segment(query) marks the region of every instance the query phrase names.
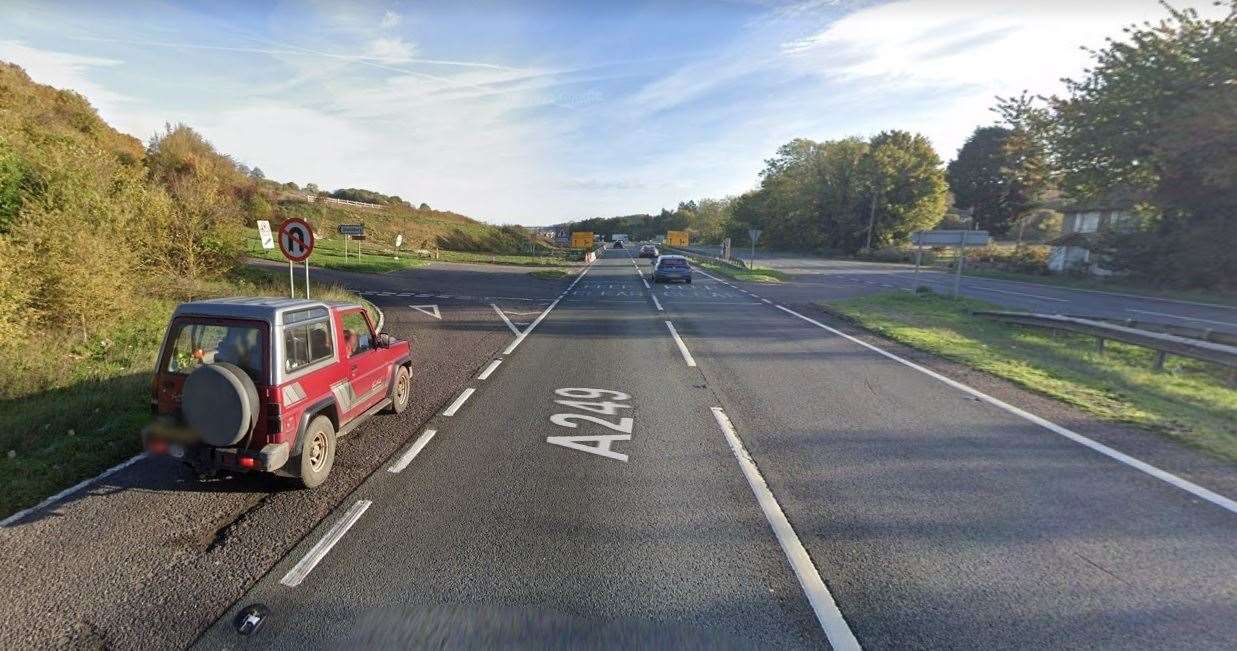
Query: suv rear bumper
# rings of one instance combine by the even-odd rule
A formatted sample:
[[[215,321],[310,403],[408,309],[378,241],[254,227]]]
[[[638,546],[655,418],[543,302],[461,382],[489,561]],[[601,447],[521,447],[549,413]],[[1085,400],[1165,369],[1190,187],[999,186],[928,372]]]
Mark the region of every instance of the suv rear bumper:
[[[267,444],[259,450],[237,447],[216,447],[193,441],[196,437],[186,428],[173,418],[159,418],[142,430],[143,447],[152,454],[168,456],[178,459],[193,467],[200,472],[210,473],[223,469],[242,472],[260,471],[271,472],[279,470],[287,464],[291,451],[288,443]],[[253,458],[252,465],[242,465],[242,458]]]

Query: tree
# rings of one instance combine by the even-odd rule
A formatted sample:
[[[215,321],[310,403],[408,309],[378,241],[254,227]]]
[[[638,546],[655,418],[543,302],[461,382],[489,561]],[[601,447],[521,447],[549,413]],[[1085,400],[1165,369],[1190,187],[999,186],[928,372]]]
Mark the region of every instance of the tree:
[[[255,166],[251,169],[249,173],[249,177],[255,180],[260,181],[266,178],[263,172],[260,168]]]
[[[1010,140],[1015,130],[999,126],[978,127],[959,151],[957,158],[949,163],[946,174],[949,186],[954,195],[956,206],[974,209],[975,227],[985,229],[996,235],[1005,235],[1014,221],[1034,205],[1033,199],[1027,195],[1026,188],[1016,174],[1021,163],[1017,159],[1017,144]]]
[[[307,194],[314,195],[318,195],[320,192],[319,186],[315,183],[308,183],[304,186],[304,190]]]
[[[940,166],[941,162],[927,138],[918,134],[895,130],[881,133],[870,140],[867,159],[862,168],[865,178],[863,185],[869,194],[870,226],[864,228],[865,234],[875,246],[886,246],[906,239],[914,231],[930,228],[942,219],[948,204],[947,184]]]
[[[1195,11],[1167,8],[1169,15],[1158,23],[1128,26],[1121,41],[1109,38],[1104,48],[1092,51],[1095,63],[1082,80],[1066,80],[1066,96],[1047,98],[1036,107],[1024,96],[1021,103],[1007,101],[1000,107],[1037,147],[1042,147],[1067,196],[1090,199],[1117,193],[1143,198],[1145,219],[1135,232],[1111,233],[1101,242],[1100,251],[1108,256],[1110,266],[1153,278],[1197,286],[1233,285],[1237,272],[1237,172],[1237,38],[1237,0],[1228,1],[1229,13],[1221,19],[1201,19]]]

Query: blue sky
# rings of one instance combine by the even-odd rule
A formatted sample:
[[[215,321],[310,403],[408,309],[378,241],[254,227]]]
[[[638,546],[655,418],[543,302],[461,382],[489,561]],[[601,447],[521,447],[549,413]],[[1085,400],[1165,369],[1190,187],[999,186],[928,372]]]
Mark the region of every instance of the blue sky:
[[[37,81],[82,92],[111,124],[145,140],[166,122],[190,124],[223,151],[281,181],[314,182],[326,189],[362,186],[495,222],[545,224],[576,218],[656,211],[687,199],[738,194],[755,186],[762,161],[791,138],[831,139],[897,128],[923,132],[947,161],[975,126],[993,122],[992,96],[1059,90],[1059,77],[1079,74],[1088,62],[1079,45],[1099,45],[1130,22],[1164,15],[1154,0],[1004,2],[1000,0],[905,0],[897,2],[467,2],[30,2],[7,0],[0,7],[0,58],[23,66]]]

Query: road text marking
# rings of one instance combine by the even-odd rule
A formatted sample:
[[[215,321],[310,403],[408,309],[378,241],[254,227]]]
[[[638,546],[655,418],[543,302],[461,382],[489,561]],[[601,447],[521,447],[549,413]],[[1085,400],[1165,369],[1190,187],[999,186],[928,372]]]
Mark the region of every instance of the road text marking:
[[[577,429],[579,420],[598,424],[621,434],[548,436],[545,442],[623,462],[628,461],[628,455],[611,450],[613,442],[630,440],[635,419],[621,416],[616,423],[593,415],[574,413],[555,413],[550,418],[551,422],[561,427]],[[618,402],[630,400],[630,395],[618,391],[580,387],[566,387],[555,390],[555,394],[570,400],[554,400],[558,404],[605,415],[616,415],[619,409],[632,409],[631,405]],[[614,399],[598,402],[589,402],[608,395]]]
[[[728,417],[720,407],[712,407],[712,412],[744,474],[762,510],[787,558],[831,645],[836,650],[859,650],[860,646],[805,548],[792,527],[753,460],[744,447]]]
[[[465,389],[451,404],[442,414],[444,416],[453,416],[462,406],[475,391],[475,389],[470,387]]]
[[[436,430],[426,430],[400,458],[392,465],[387,469],[392,473],[398,473],[405,469],[430,441],[436,435]]]
[[[289,587],[294,587],[298,586],[359,519],[372,503],[370,500],[357,500],[344,514],[291,570],[281,579],[280,583]]]
[[[669,330],[671,335],[680,351],[688,367],[695,367],[696,363],[694,359],[683,341],[670,321],[666,319],[665,323]]]
[[[1021,409],[917,364],[780,305],[776,305],[779,309],[895,361],[925,374],[981,400],[1040,426],[1119,462],[1125,464],[1232,512],[1237,514],[1237,502],[1121,452],[1036,415]]]

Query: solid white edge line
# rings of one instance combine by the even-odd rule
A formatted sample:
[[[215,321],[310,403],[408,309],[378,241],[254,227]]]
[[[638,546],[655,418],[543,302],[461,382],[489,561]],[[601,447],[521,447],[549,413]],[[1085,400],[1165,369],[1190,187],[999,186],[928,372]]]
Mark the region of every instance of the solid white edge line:
[[[783,306],[777,304],[777,308],[810,323],[929,376],[988,403],[1040,426],[1119,462],[1129,466],[1234,513],[1237,513],[1237,502],[1168,472],[1160,469],[1064,427],[998,399],[962,383],[861,340]]]
[[[64,498],[86,487],[92,483],[106,478],[149,456],[147,452],[142,452],[112,467],[93,477],[86,479],[43,500],[37,504],[12,514],[0,521],[0,528],[6,527],[32,513],[52,505]]]
[[[641,279],[643,283],[646,288],[651,290],[651,286],[649,284],[647,280],[642,277]]]
[[[475,391],[475,388],[469,387],[464,390],[451,404],[447,409],[442,412],[442,416],[454,416],[455,414]]]
[[[517,337],[521,334],[511,321],[499,307],[495,304],[491,303],[492,307],[506,325]]]
[[[387,470],[392,473],[398,473],[405,469],[430,441],[436,434],[438,430],[426,429],[423,433],[394,464],[392,464]]]
[[[765,303],[768,304],[772,304],[772,301],[768,300],[770,299],[761,298],[760,300]]]
[[[727,415],[721,407],[712,407],[711,410],[764,514],[788,560],[833,650],[857,650],[861,648],[857,639],[846,622],[837,604],[810,557],[750,455],[746,450]]]
[[[650,293],[650,297],[651,297],[658,311],[664,311],[663,307],[655,295],[655,294]]]
[[[290,587],[297,587],[336,544],[359,519],[373,502],[369,500],[358,500],[345,513],[324,535],[294,567],[280,580],[281,584]]]
[[[671,321],[667,320],[664,322],[668,328],[673,339],[680,351],[688,367],[695,367],[696,363],[694,359],[683,341],[677,332]]]
[[[494,359],[477,377],[478,380],[486,380],[503,361],[500,359]]]

